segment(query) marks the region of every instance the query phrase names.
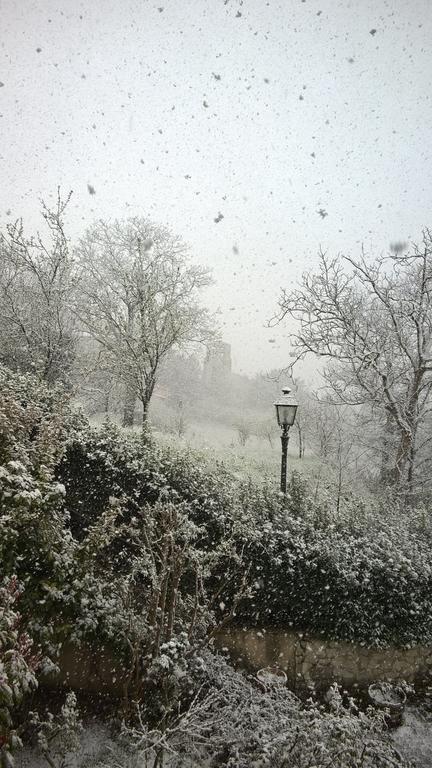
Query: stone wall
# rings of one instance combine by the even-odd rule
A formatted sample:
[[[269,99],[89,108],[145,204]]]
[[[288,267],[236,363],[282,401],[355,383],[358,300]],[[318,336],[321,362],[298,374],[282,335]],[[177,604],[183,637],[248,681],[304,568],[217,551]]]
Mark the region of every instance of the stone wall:
[[[127,672],[111,650],[105,648],[97,649],[84,645],[78,646],[70,644],[64,644],[56,661],[59,671],[56,675],[50,675],[43,680],[43,684],[47,687],[56,687],[63,686],[77,690],[117,697],[124,695],[125,687],[127,680]]]
[[[245,630],[232,628],[226,630],[218,636],[217,643],[219,647],[226,648],[234,661],[252,670],[256,670],[269,666],[278,665],[285,671],[291,686],[315,684],[325,686],[335,681],[347,686],[364,686],[378,680],[387,680],[392,681],[405,680],[409,682],[424,681],[432,670],[432,647],[418,647],[407,649],[390,648],[384,649],[369,648],[348,643],[310,638],[297,633],[280,630]]]
[[[335,681],[348,687],[363,687],[377,680],[424,682],[432,671],[432,647],[374,649],[347,643],[309,638],[298,633],[265,629],[257,630],[232,628],[219,633],[216,639],[217,648],[226,649],[235,663],[252,671],[269,666],[277,665],[286,672],[289,684],[295,690],[305,687],[313,683],[318,687],[326,687]],[[66,644],[62,649],[58,663],[60,670],[59,675],[46,684],[63,685],[76,689],[122,696],[125,688],[127,672],[109,649],[94,650],[86,646],[77,647]]]

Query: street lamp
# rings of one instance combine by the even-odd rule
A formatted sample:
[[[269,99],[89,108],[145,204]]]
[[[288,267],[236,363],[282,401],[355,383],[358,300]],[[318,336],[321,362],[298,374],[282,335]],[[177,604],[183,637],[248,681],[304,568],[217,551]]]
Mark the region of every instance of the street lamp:
[[[291,391],[289,387],[283,387],[282,390],[283,395],[279,400],[274,403],[276,410],[277,421],[282,430],[281,437],[282,448],[281,471],[281,479],[280,488],[282,493],[286,493],[287,481],[287,454],[289,438],[289,429],[294,423],[298,404],[294,397],[290,394]]]

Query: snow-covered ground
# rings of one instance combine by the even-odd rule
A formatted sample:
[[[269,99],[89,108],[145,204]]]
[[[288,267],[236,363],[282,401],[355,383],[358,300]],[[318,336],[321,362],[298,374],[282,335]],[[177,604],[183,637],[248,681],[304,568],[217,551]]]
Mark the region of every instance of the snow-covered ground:
[[[404,757],[412,761],[417,768],[431,768],[432,764],[432,714],[427,712],[425,708],[412,704],[408,704],[405,709],[402,725],[391,731],[391,737],[396,747]]]
[[[108,728],[98,724],[86,726],[81,739],[81,748],[79,753],[67,757],[63,764],[59,758],[55,764],[67,768],[106,768],[143,768],[152,765],[143,758],[127,755],[121,747],[113,742]],[[40,755],[38,750],[25,749],[16,755],[15,768],[49,768],[49,764]],[[170,759],[165,757],[164,768],[170,768]],[[204,768],[204,766],[190,763],[190,768]]]
[[[104,755],[108,753],[109,749],[114,746],[111,740],[109,732],[107,728],[98,724],[85,727],[82,736],[80,753],[70,758],[66,763],[67,768],[93,768]],[[48,768],[48,764],[44,758],[40,757],[38,750],[25,749],[17,755],[15,762],[17,768]]]
[[[391,738],[395,746],[405,758],[411,760],[415,768],[432,768],[432,714],[423,707],[416,704],[408,704],[405,710],[402,725],[390,732]],[[119,757],[118,747],[112,742],[108,729],[100,725],[92,725],[85,728],[82,739],[81,752],[66,762],[67,768],[91,768],[100,764],[100,760],[109,756],[111,749],[115,753],[118,761]],[[16,757],[16,768],[47,768],[48,763],[33,750],[24,750]],[[137,763],[126,756],[122,756],[121,761],[122,768],[138,768]],[[115,759],[112,764],[117,766]]]

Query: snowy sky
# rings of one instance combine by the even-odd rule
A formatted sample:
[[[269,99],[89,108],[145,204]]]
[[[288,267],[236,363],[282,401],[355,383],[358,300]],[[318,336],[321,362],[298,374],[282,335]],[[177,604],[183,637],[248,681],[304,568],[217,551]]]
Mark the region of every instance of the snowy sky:
[[[205,297],[214,311],[219,307],[225,341],[232,343],[234,368],[247,373],[288,363],[288,327],[269,330],[264,325],[274,312],[280,287],[291,285],[316,259],[317,246],[356,254],[362,242],[370,253],[386,250],[391,241],[417,239],[423,225],[432,226],[432,100],[432,0],[109,0],[0,0],[0,225],[20,214],[34,226],[39,197],[53,198],[57,185],[74,192],[69,214],[69,232],[77,234],[94,219],[141,214],[169,225],[190,243],[194,259],[213,268],[216,284]]]

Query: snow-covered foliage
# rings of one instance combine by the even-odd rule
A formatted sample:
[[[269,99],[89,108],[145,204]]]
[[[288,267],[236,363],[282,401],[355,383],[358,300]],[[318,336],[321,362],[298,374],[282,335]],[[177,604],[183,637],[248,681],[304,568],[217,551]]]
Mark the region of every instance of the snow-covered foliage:
[[[68,238],[65,231],[65,212],[71,196],[62,199],[58,190],[56,203],[50,207],[42,203],[42,216],[45,226],[45,234],[26,235],[21,218],[9,224],[0,233],[0,362],[17,371],[31,372],[51,384],[60,381],[69,383],[72,365],[75,357],[76,339],[74,313],[70,310],[74,300],[76,277],[73,273],[73,262],[71,257]]]
[[[33,376],[13,374],[8,368],[0,366],[0,465],[5,465],[10,461],[18,462],[38,478],[45,479],[50,477],[63,452],[65,440],[73,422],[79,419],[71,414],[68,404],[68,399],[61,387],[49,388]]]
[[[432,387],[432,260],[432,232],[425,227],[420,242],[397,252],[370,259],[363,252],[358,259],[349,255],[331,257],[320,249],[318,266],[303,274],[300,285],[284,291],[279,300],[279,312],[276,323],[289,315],[298,322],[298,332],[293,335],[295,358],[300,359],[311,353],[325,360],[324,379],[329,398],[337,403],[365,406],[382,425],[381,478],[383,486],[391,486],[412,503],[422,486],[430,491],[430,454],[426,448],[428,444],[428,420]]]
[[[11,578],[0,583],[0,768],[10,768],[13,764],[13,754],[21,745],[21,741],[14,727],[12,719],[14,708],[20,704],[24,696],[36,688],[37,684],[36,673],[41,661],[40,656],[34,651],[32,638],[23,629],[21,625],[21,617],[17,609],[17,605],[21,591],[16,578]]]
[[[431,530],[421,513],[373,504],[367,510],[354,500],[344,513],[338,514],[321,499],[319,507],[313,504],[306,491],[305,497],[299,498],[300,510],[287,513],[281,509],[270,524],[265,522],[246,554],[252,564],[251,575],[259,586],[255,599],[241,613],[242,622],[250,624],[251,616],[256,624],[287,626],[326,636],[372,645],[430,643],[432,638],[431,588],[432,584]]]
[[[106,222],[100,220],[91,226],[77,244],[76,253],[83,275],[80,286],[81,298],[76,308],[81,323],[102,351],[107,369],[125,386],[124,426],[132,426],[135,401],[140,399],[145,419],[161,364],[172,349],[181,349],[193,343],[211,339],[214,333],[208,312],[199,303],[200,290],[211,283],[209,271],[189,262],[186,245],[167,228],[139,216],[124,221]]]
[[[63,507],[65,488],[54,478],[54,471],[62,455],[67,435],[78,421],[68,408],[64,394],[60,389],[49,389],[32,377],[13,375],[5,369],[0,369],[0,551],[1,575],[8,577],[16,575],[25,588],[21,601],[21,610],[34,635],[48,637],[51,623],[50,607],[46,604],[47,588],[67,578],[67,571],[70,560],[72,543],[68,530],[67,517]]]
[[[124,726],[119,745],[97,764],[99,768],[153,768],[166,765],[172,768],[191,768],[201,766],[233,768],[286,768],[305,768],[310,765],[316,768],[393,768],[406,765],[383,733],[383,719],[370,709],[367,713],[359,712],[351,699],[343,699],[336,684],[330,689],[329,704],[325,706],[310,700],[304,706],[286,687],[278,685],[262,690],[257,680],[236,671],[221,657],[206,651],[202,654],[200,669],[196,679],[197,687],[186,708],[170,712],[170,717],[151,728],[139,708],[135,720]]]
[[[368,510],[353,499],[337,514],[328,499],[313,498],[299,477],[294,476],[286,499],[264,485],[236,481],[222,464],[211,467],[197,454],[159,448],[146,436],[124,438],[112,425],[92,430],[71,414],[61,391],[49,390],[35,380],[2,372],[0,467],[0,559],[3,577],[17,576],[25,588],[21,599],[22,631],[29,630],[37,646],[54,653],[62,641],[108,646],[124,667],[124,711],[129,744],[157,759],[161,747],[181,766],[194,754],[198,766],[211,757],[214,765],[289,765],[384,766],[397,765],[378,733],[375,719],[343,708],[335,689],[330,713],[311,705],[304,710],[288,691],[264,692],[208,651],[218,630],[229,622],[243,625],[278,624],[368,643],[431,641],[431,532],[423,517],[412,513],[402,521],[395,510]],[[18,668],[10,667],[11,684],[24,692]],[[66,702],[66,715],[77,724],[78,718]]]
[[[270,685],[264,688],[257,679],[235,670],[224,658],[206,649],[196,656],[188,698],[180,706],[167,704],[162,717],[152,723],[144,705],[137,703],[132,715],[107,739],[108,734],[90,759],[80,742],[83,733],[75,696],[70,693],[58,716],[49,715],[44,721],[33,715],[33,723],[38,729],[38,748],[34,755],[42,754],[51,768],[140,768],[264,768],[268,766],[275,768],[330,768],[409,768],[407,764],[394,747],[388,737],[382,715],[371,708],[364,712],[359,711],[355,703],[334,684],[328,691],[325,705],[311,699],[303,703],[283,685]]]
[[[211,466],[198,454],[159,447],[132,436],[126,439],[110,424],[100,430],[92,429],[76,433],[68,445],[57,477],[66,487],[66,500],[74,535],[81,539],[89,525],[102,516],[112,497],[122,499],[122,519],[128,523],[146,503],[153,506],[159,498],[182,504],[183,514],[200,527],[200,547],[211,552],[221,541],[230,540],[234,549],[250,567],[249,582],[255,595],[238,606],[236,621],[249,625],[271,625],[291,627],[330,637],[378,645],[426,643],[432,639],[432,562],[430,551],[432,532],[426,510],[401,509],[390,501],[367,502],[348,496],[339,510],[331,496],[322,492],[317,498],[297,474],[292,477],[286,500],[266,486],[236,481],[222,463]],[[230,605],[229,587],[223,596],[225,604]],[[224,572],[213,569],[213,578],[222,578]]]
[[[69,758],[71,753],[76,753],[80,746],[80,738],[83,728],[77,704],[77,698],[74,692],[69,692],[57,718],[51,712],[47,713],[46,718],[42,719],[38,713],[30,713],[31,725],[36,729],[38,747],[50,768],[66,768],[70,765]]]
[[[242,600],[238,603],[231,619],[244,624],[286,626],[334,637],[372,644],[428,642],[432,637],[430,527],[425,513],[379,505],[368,506],[352,498],[337,515],[330,498],[314,498],[300,478],[294,475],[286,500],[267,487],[236,481],[221,463],[211,467],[196,453],[167,450],[139,437],[124,437],[109,423],[101,430],[79,427],[73,420],[61,396],[29,379],[3,374],[0,413],[2,419],[0,548],[5,575],[16,574],[32,584],[40,616],[57,615],[57,631],[77,637],[94,633],[122,615],[118,608],[139,572],[149,571],[150,562],[137,564],[169,509],[182,547],[188,541],[188,566],[178,585],[181,599],[194,602],[196,573],[189,565],[199,563],[208,588],[219,595],[214,607],[216,622],[232,609],[234,596],[242,581],[231,577],[234,571],[248,573]]]

